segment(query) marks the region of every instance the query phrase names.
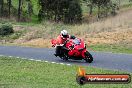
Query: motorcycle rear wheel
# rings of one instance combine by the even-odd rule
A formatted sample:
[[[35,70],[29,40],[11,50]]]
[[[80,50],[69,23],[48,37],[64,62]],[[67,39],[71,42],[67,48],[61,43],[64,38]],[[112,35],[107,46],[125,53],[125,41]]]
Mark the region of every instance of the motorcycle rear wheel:
[[[68,58],[64,56],[64,57],[61,58],[65,61],[69,60],[68,59]]]
[[[85,61],[89,63],[91,63],[93,60],[93,58],[91,54],[87,51],[85,54],[86,56]]]

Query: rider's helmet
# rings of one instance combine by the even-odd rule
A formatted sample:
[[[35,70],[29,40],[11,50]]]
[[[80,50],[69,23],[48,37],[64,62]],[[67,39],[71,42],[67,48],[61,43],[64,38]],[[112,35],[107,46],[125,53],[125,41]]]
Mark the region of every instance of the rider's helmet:
[[[68,32],[66,30],[62,30],[61,32],[61,36],[64,38],[67,38],[68,36]]]

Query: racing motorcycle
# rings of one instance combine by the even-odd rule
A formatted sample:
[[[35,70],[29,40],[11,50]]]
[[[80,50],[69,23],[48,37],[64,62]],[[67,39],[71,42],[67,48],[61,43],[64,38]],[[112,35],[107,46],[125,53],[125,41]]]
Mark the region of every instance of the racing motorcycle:
[[[86,46],[86,45],[82,39],[76,38],[69,38],[71,39],[66,40],[64,44],[58,45],[56,44],[56,40],[54,39],[51,40],[52,46],[53,48],[53,46],[56,47],[60,47],[61,49],[61,53],[60,51],[61,54],[59,56],[61,59],[66,60],[70,59],[75,60],[85,60],[87,62],[91,63],[93,60],[93,58],[91,54],[87,51]]]

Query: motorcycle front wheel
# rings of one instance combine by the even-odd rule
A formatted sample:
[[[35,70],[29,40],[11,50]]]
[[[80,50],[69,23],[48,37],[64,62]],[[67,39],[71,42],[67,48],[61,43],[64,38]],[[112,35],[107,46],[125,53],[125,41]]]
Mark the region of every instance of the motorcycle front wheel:
[[[85,52],[86,57],[85,60],[86,62],[91,63],[93,60],[93,58],[91,54],[87,51],[88,52]]]
[[[67,54],[63,53],[62,56],[59,57],[65,61],[67,61],[69,57],[68,56]]]

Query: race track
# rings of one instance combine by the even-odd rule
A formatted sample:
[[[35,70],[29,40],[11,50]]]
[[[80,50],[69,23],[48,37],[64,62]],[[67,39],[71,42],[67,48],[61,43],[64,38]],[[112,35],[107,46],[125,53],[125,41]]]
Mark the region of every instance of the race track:
[[[67,61],[67,62],[60,59],[58,58],[60,57],[56,57],[52,54],[54,54],[54,49],[42,48],[36,48],[26,47],[10,46],[0,46],[0,55],[10,56],[14,56],[18,57],[27,58],[32,59],[30,58],[41,60],[47,61],[60,63],[73,64],[84,66],[84,65],[87,66],[91,66],[103,68],[109,69],[120,70],[130,72],[132,72],[132,54],[116,54],[112,53],[98,52],[89,52],[93,55],[94,59],[93,63],[85,63],[85,61],[75,61],[71,60]]]

